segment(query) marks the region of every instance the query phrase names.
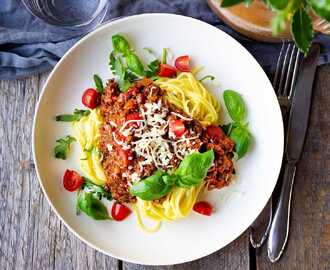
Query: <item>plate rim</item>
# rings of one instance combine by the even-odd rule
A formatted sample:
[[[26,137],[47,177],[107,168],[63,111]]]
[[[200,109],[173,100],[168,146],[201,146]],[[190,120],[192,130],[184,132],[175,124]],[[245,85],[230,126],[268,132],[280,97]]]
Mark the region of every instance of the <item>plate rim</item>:
[[[128,259],[121,256],[115,255],[98,247],[87,240],[72,228],[58,212],[49,197],[45,189],[43,182],[39,173],[39,167],[37,162],[35,145],[36,147],[36,125],[40,107],[40,104],[46,91],[48,85],[53,76],[66,58],[74,50],[93,35],[112,25],[129,21],[136,18],[145,17],[156,17],[160,16],[167,17],[178,17],[196,22],[207,26],[221,32],[229,39],[235,42],[243,50],[249,54],[265,77],[273,90],[273,87],[269,79],[264,70],[254,57],[244,46],[231,36],[222,30],[204,21],[191,17],[178,14],[166,13],[144,13],[140,14],[116,18],[115,18],[101,25],[97,28],[83,37],[72,46],[61,58],[53,68],[46,80],[41,90],[35,109],[32,130],[32,147],[33,159],[39,184],[40,185],[44,195],[55,214],[71,233],[84,243],[105,255],[124,261],[142,265],[152,265],[157,266],[174,265],[194,261],[210,255],[224,248],[236,240],[247,231],[252,223],[233,239],[227,242],[221,247],[211,252],[202,253],[198,256],[188,259],[179,260],[172,264],[164,263],[159,263],[155,264],[136,259]],[[281,135],[281,159],[282,161],[284,150],[284,128],[283,119],[281,118],[280,125],[281,127],[279,131]],[[277,183],[282,163],[281,162],[278,170],[276,182],[275,180],[268,200],[270,197]],[[277,102],[276,109],[281,116],[280,106]],[[267,200],[256,217],[256,220],[267,203]],[[273,98],[276,98],[275,91],[273,93]]]

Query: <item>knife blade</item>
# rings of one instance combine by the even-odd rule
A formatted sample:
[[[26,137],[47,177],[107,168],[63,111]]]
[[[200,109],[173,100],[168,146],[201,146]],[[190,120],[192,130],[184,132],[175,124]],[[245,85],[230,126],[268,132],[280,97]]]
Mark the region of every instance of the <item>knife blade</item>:
[[[299,74],[292,99],[292,105],[289,118],[288,129],[286,140],[286,163],[281,192],[278,203],[270,230],[267,245],[268,256],[271,262],[276,262],[281,256],[285,247],[289,233],[290,208],[292,191],[294,181],[297,161],[299,161],[302,153],[307,131],[312,97],[313,83],[319,56],[320,54],[320,46],[317,44],[313,44],[307,57],[303,59],[300,69]]]

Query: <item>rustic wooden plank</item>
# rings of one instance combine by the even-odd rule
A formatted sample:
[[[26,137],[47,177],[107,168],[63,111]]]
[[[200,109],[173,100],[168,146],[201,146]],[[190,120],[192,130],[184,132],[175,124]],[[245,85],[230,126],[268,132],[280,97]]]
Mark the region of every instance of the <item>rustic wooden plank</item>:
[[[330,65],[319,67],[314,88],[314,97],[309,129],[303,156],[298,166],[293,194],[293,200],[289,240],[285,252],[279,262],[272,265],[267,258],[266,246],[259,252],[256,259],[258,270],[271,269],[276,270],[284,269],[288,270],[293,269],[330,269],[330,159],[330,106]]]
[[[217,270],[222,269],[231,270],[246,270],[250,269],[249,248],[249,244],[248,235],[249,234],[245,233],[232,243],[226,247],[219,251],[211,255],[201,259],[188,263],[171,266],[146,266],[124,262],[123,263],[123,270],[200,270]]]
[[[0,99],[0,163],[1,167],[0,174],[0,269],[118,269],[118,261],[94,250],[83,243],[70,233],[55,215],[42,193],[37,180],[32,160],[31,139],[33,116],[40,89],[48,74],[40,76],[34,76],[25,80],[13,81],[0,81],[1,94]]]

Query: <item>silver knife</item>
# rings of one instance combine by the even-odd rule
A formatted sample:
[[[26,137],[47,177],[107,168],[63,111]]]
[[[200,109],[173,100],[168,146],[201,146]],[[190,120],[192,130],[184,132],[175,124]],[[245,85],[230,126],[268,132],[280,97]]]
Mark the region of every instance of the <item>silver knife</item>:
[[[317,44],[313,44],[307,57],[302,60],[299,74],[292,99],[292,105],[289,118],[288,129],[286,140],[286,154],[287,164],[286,162],[281,192],[271,227],[267,244],[268,256],[271,262],[276,262],[282,254],[288,238],[289,232],[290,209],[292,189],[294,181],[297,162],[300,160],[305,140],[308,125],[312,96],[313,83],[320,52],[320,46]]]

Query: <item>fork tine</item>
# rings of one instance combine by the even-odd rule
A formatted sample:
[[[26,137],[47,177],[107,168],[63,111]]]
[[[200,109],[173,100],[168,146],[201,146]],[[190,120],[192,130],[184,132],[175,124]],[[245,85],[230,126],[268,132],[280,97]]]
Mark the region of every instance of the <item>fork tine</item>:
[[[297,49],[295,64],[292,78],[291,82],[290,91],[288,95],[288,98],[291,99],[293,91],[294,91],[295,87],[296,78],[298,73],[300,60],[301,54],[302,53],[298,50]]]
[[[275,73],[273,81],[273,86],[276,92],[278,91],[278,87],[277,86],[279,77],[280,69],[281,65],[284,52],[285,45],[285,41],[284,43],[283,41],[280,53],[277,61]]]
[[[284,77],[285,77],[289,62],[289,55],[291,48],[291,44],[289,43],[285,54],[283,62],[281,75],[279,84],[278,91],[277,91],[280,96],[283,96],[284,93],[283,89]]]
[[[293,45],[288,66],[288,69],[286,75],[285,85],[283,90],[282,93],[283,96],[288,96],[289,92],[290,90],[291,92],[291,87],[289,90],[289,87],[290,81],[292,85],[293,77],[293,73],[296,63],[295,59],[296,55],[296,51],[299,49],[294,45]],[[295,60],[295,65],[294,63]]]

